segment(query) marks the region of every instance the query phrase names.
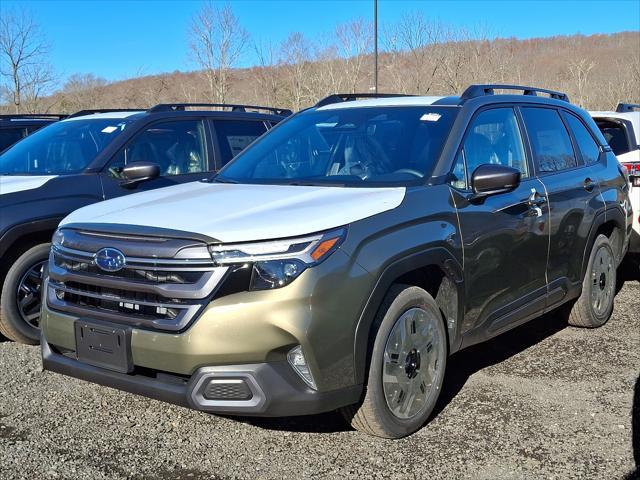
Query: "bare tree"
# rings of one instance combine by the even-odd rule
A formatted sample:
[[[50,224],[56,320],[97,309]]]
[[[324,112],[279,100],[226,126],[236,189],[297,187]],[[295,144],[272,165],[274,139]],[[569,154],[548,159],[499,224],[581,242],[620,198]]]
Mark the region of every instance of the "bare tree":
[[[356,92],[362,76],[364,68],[367,62],[368,55],[371,51],[373,39],[373,29],[371,23],[360,18],[350,22],[341,24],[336,27],[336,35],[340,55],[344,60],[343,71],[349,88],[352,93]]]
[[[309,83],[311,79],[309,74],[311,53],[312,49],[310,43],[302,33],[298,32],[294,32],[282,43],[280,51],[282,68],[285,80],[285,88],[289,101],[290,106],[298,110],[312,100]]]
[[[570,62],[568,68],[569,74],[576,92],[578,99],[577,103],[584,107],[588,103],[589,99],[586,90],[589,80],[590,73],[596,65],[596,63],[586,58],[582,58],[580,59],[575,59]]]
[[[31,15],[24,11],[3,11],[0,21],[0,74],[6,83],[3,89],[9,95],[9,102],[13,104],[17,113],[23,110],[36,110],[38,102],[54,83],[55,79],[50,65],[47,61],[49,46],[42,34],[40,28]]]
[[[283,93],[282,83],[279,77],[279,62],[277,48],[271,41],[253,44],[258,63],[258,65],[252,70],[255,81],[255,96],[259,103],[264,102],[270,105],[276,105],[280,103],[282,99]]]
[[[383,43],[390,54],[391,63],[387,65],[387,71],[391,74],[395,88],[405,93],[416,93],[425,94],[430,93],[435,84],[439,68],[441,67],[441,50],[437,48],[440,44],[442,37],[442,26],[438,23],[427,21],[420,12],[409,12],[401,17],[398,22],[386,27],[383,38]]]
[[[105,79],[97,76],[91,73],[83,74],[78,73],[70,76],[64,84],[61,91],[62,99],[62,108],[66,111],[76,111],[91,108],[97,108],[103,96],[102,92],[108,83]]]
[[[209,97],[210,101],[224,103],[227,99],[230,90],[229,73],[230,69],[234,67],[246,48],[249,38],[249,34],[241,25],[230,5],[226,4],[221,8],[217,7],[212,0],[208,0],[192,20],[190,32],[190,45],[193,58],[202,69],[207,82]]]

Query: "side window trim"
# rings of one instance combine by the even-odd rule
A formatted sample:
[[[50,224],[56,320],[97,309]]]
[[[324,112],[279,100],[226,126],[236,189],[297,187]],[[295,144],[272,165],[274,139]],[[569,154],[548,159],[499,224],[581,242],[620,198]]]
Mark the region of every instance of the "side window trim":
[[[559,117],[570,140],[574,156],[576,160],[576,166],[560,170],[547,172],[541,172],[535,157],[531,140],[528,130],[524,121],[524,117],[522,117],[523,124],[527,139],[528,147],[531,153],[531,158],[534,170],[533,171],[536,177],[544,177],[550,175],[566,172],[574,171],[585,166],[582,162],[582,157],[579,151],[576,147],[572,132],[568,127],[562,114],[557,107],[548,105],[536,104],[519,104],[517,108],[532,108],[554,110]],[[519,115],[522,115],[521,110]]]
[[[533,159],[528,149],[528,142],[525,138],[526,132],[524,125],[521,121],[518,109],[518,105],[513,103],[501,103],[491,105],[483,106],[477,109],[471,116],[465,127],[464,132],[460,140],[449,172],[449,176],[453,175],[458,157],[460,154],[464,163],[466,182],[466,186],[464,190],[454,186],[449,180],[449,187],[462,192],[467,193],[471,191],[471,176],[473,172],[469,172],[465,153],[463,148],[472,126],[479,115],[484,112],[497,109],[505,109],[510,108],[514,113],[519,131],[522,144],[525,155],[525,159],[529,172],[529,176],[522,179],[523,182],[528,180],[534,177],[532,166]]]

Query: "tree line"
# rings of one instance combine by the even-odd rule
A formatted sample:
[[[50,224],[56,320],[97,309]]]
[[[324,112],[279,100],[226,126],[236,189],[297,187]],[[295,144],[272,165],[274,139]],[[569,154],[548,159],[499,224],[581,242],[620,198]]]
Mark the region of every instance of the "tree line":
[[[299,109],[314,104],[318,99],[335,92],[369,92],[373,86],[373,27],[370,21],[360,18],[338,23],[334,30],[318,38],[311,38],[303,32],[293,31],[281,42],[252,38],[229,4],[223,5],[208,0],[192,19],[188,29],[190,60],[195,69],[109,82],[93,73],[75,74],[63,81],[55,75],[48,58],[50,46],[37,22],[26,12],[4,12],[0,21],[0,97],[0,110],[12,112],[70,112],[88,108],[142,108],[166,102],[254,103]],[[496,37],[487,26],[464,28],[432,20],[419,11],[405,13],[398,21],[382,23],[379,34],[379,91],[428,95],[460,94],[471,83],[515,83],[556,89],[568,93],[573,102],[588,109],[611,109],[620,101],[640,103],[640,32],[623,32],[611,35],[576,35],[524,40]],[[250,54],[255,59],[256,66],[241,69],[238,64]]]

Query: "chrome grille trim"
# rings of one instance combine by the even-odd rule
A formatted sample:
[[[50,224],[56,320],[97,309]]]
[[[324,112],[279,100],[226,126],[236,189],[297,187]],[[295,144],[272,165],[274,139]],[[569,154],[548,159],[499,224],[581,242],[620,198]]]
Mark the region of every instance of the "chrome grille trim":
[[[49,308],[85,318],[101,319],[133,326],[168,331],[179,331],[184,329],[207,304],[210,297],[225,280],[230,267],[216,265],[211,258],[179,258],[183,248],[195,249],[198,257],[203,254],[198,248],[206,249],[207,244],[167,240],[172,245],[168,258],[157,258],[156,242],[147,243],[143,237],[129,239],[127,244],[119,244],[119,248],[139,255],[126,256],[126,267],[116,272],[102,272],[95,262],[96,252],[103,248],[112,247],[109,238],[92,238],[85,241],[70,230],[73,240],[73,248],[64,245],[53,245],[49,259],[48,278],[45,285],[47,304]]]
[[[163,265],[170,265],[181,269],[190,268],[195,268],[198,264],[200,269],[212,269],[216,265],[211,258],[207,259],[174,259],[152,258],[131,257],[127,256],[127,264],[124,268],[130,269],[143,266],[144,267],[151,266],[159,268]],[[96,253],[91,253],[59,246],[53,246],[52,249],[55,254],[68,259],[79,261],[94,262]]]

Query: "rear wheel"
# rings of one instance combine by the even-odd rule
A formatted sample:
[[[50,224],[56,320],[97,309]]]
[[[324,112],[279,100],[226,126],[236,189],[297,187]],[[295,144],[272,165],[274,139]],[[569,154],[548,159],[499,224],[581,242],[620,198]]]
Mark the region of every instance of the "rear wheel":
[[[415,286],[397,285],[392,287],[386,296],[376,319],[381,323],[374,342],[365,394],[361,403],[343,408],[341,412],[354,428],[372,435],[387,438],[401,438],[420,429],[433,411],[441,389],[445,371],[448,350],[445,326],[439,309],[433,298],[424,290]]]
[[[38,344],[40,335],[40,315],[43,275],[43,270],[49,254],[50,243],[34,246],[22,254],[12,265],[5,278],[0,299],[0,332],[9,339],[23,344]]]
[[[579,298],[571,305],[566,308],[568,324],[575,326],[592,328],[604,325],[612,314],[616,290],[617,274],[616,261],[613,249],[609,240],[605,235],[598,235],[593,245],[582,287],[582,292]]]

